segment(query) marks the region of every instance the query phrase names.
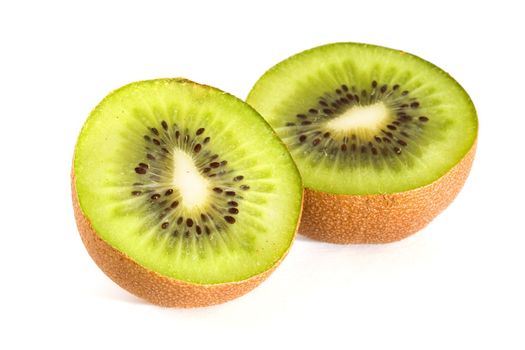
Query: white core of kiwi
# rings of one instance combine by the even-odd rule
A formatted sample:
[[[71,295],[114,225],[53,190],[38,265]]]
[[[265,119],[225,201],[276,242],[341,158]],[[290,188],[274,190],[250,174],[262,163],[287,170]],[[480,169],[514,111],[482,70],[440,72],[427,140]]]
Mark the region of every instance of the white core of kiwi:
[[[173,167],[174,171],[173,176],[173,186],[177,188],[182,198],[181,202],[184,207],[190,209],[203,206],[207,201],[209,194],[209,181],[201,175],[192,157],[181,149],[174,151],[173,158]]]
[[[383,102],[379,102],[369,105],[355,105],[345,111],[339,116],[330,120],[325,124],[326,128],[336,133],[342,133],[347,134],[351,131],[361,129],[365,129],[373,133],[377,132],[386,124],[390,114],[389,110]]]

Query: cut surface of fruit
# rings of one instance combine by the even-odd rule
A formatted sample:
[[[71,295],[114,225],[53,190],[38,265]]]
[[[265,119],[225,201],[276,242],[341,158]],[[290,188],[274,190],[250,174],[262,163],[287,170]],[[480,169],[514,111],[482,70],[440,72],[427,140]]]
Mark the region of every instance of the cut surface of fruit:
[[[247,100],[272,126],[288,147],[302,175],[305,187],[318,191],[337,194],[359,195],[397,193],[429,185],[450,171],[474,145],[477,135],[477,115],[469,96],[457,82],[441,69],[422,59],[404,52],[372,45],[349,43],[337,43],[311,49],[291,57],[276,65],[262,76],[249,94]]]
[[[101,239],[140,265],[163,276],[196,284],[216,284],[241,281],[269,270],[284,256],[293,240],[302,205],[302,185],[298,171],[285,146],[258,113],[238,99],[219,90],[181,79],[159,79],[129,84],[111,93],[93,111],[81,131],[75,151],[74,168],[76,194],[83,214]]]

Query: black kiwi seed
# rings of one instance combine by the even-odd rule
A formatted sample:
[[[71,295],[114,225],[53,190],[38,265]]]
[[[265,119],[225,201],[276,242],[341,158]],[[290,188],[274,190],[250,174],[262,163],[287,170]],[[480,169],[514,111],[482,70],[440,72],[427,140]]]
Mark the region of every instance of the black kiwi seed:
[[[380,90],[381,93],[385,93],[387,90],[387,85],[383,85]]]
[[[240,186],[241,190],[244,190],[245,191],[250,189],[251,188],[247,185],[242,185]]]
[[[414,109],[419,107],[419,102],[412,102],[410,105],[410,107]]]
[[[232,180],[236,181],[240,181],[244,179],[244,176],[240,175],[233,178],[235,179]]]
[[[173,189],[169,189],[165,192],[165,196],[168,196],[172,194],[173,193]]]
[[[161,127],[162,126],[164,130],[168,130],[168,124],[164,121],[162,121],[161,123]]]
[[[228,205],[235,207],[239,206],[238,205],[238,203],[234,201],[230,201],[229,200]]]
[[[220,188],[218,187],[214,187],[216,188],[213,188],[213,191],[217,193],[221,193],[224,191]]]
[[[167,229],[169,225],[169,222],[164,222],[163,224],[162,222],[161,228],[163,229]]]
[[[193,149],[193,150],[195,153],[199,153],[202,147],[200,144],[196,144]]]
[[[233,191],[225,191],[225,195],[228,196],[234,196],[237,194]]]
[[[198,225],[196,225],[195,229],[197,234],[200,235],[202,232],[201,227]]]
[[[230,224],[234,224],[236,220],[231,216],[224,216],[225,221]]]
[[[301,135],[299,138],[299,140],[301,143],[305,141],[307,137],[306,135]]]
[[[156,193],[154,194],[150,197],[152,200],[158,200],[156,199],[160,198],[161,195]]]
[[[136,167],[135,170],[136,173],[139,174],[146,174],[147,170],[146,168],[138,167]]]
[[[180,225],[181,225],[184,220],[184,218],[183,217],[179,217],[177,220],[177,224]]]
[[[169,206],[174,209],[175,208],[179,205],[179,202],[177,201],[175,201]]]
[[[345,152],[347,149],[347,145],[346,144],[342,144],[340,148],[341,148],[341,151]]]
[[[196,135],[201,135],[205,130],[204,128],[200,128],[196,131]]]
[[[186,221],[186,225],[189,227],[192,227],[194,223],[192,219],[190,218],[189,217]]]
[[[155,128],[154,128],[149,129],[153,132],[152,133],[158,136],[159,135],[159,131]]]
[[[234,214],[238,214],[239,212],[240,211],[236,208],[232,208],[234,207],[228,209],[228,211],[229,213]]]
[[[309,112],[313,114],[317,114],[318,113],[317,109],[312,109],[314,108],[310,109],[309,108]]]
[[[134,196],[139,196],[143,193],[140,191],[133,191],[130,193]]]
[[[306,115],[302,114],[297,114],[297,118],[304,119],[306,119]]]
[[[374,79],[371,84],[372,87],[375,88],[376,88],[378,84]]]
[[[428,117],[424,116],[420,116],[419,119],[421,122],[426,122],[430,119]]]

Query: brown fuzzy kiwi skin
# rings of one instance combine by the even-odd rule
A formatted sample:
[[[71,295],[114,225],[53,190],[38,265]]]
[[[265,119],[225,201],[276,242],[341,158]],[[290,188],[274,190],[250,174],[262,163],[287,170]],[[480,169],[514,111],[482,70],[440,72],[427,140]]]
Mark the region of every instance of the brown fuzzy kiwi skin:
[[[166,307],[188,308],[209,306],[226,302],[239,297],[254,289],[272,273],[286,256],[290,248],[291,244],[281,258],[269,269],[259,274],[242,281],[213,284],[196,284],[167,277],[145,268],[123,253],[114,248],[99,237],[82,210],[77,195],[74,171],[72,171],[71,180],[73,205],[76,222],[82,241],[91,257],[103,272],[111,279],[120,286],[131,293],[153,304]]]
[[[356,195],[343,195],[320,192],[305,188],[303,213],[299,229],[299,233],[308,237],[322,241],[341,244],[367,244],[388,243],[400,240],[409,236],[424,227],[448,206],[455,198],[463,186],[470,171],[476,150],[476,141],[471,148],[459,163],[443,176],[429,185],[408,191],[390,194]]]

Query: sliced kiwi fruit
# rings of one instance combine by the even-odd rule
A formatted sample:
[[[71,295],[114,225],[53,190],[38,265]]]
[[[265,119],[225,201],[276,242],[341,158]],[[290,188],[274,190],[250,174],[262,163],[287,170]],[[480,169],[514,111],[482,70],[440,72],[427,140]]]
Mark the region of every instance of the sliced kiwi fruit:
[[[474,155],[477,136],[477,118],[474,106],[466,92],[452,77],[436,66],[420,58],[402,51],[372,45],[352,43],[335,43],[311,49],[284,60],[266,72],[257,82],[247,98],[247,102],[260,112],[287,145],[300,171],[306,188],[304,209],[299,232],[316,239],[339,243],[379,243],[399,240],[419,230],[450,204],[461,188],[469,172]]]
[[[80,133],[75,149],[72,176],[73,200],[77,224],[83,241],[89,253],[102,270],[123,288],[153,303],[166,306],[191,307],[221,303],[239,296],[254,288],[272,272],[287,253],[295,235],[302,206],[302,182],[298,171],[286,147],[260,115],[244,102],[219,90],[182,79],[160,79],[129,84],[109,94],[91,113]]]

